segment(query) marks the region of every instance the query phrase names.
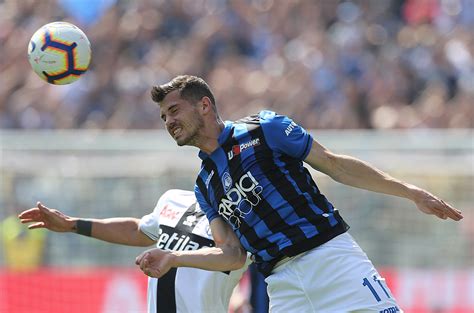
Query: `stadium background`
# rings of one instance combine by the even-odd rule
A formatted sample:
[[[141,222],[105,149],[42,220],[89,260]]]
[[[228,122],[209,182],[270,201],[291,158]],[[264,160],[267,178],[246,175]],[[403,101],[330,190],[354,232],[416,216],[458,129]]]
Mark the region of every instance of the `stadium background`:
[[[175,0],[102,0],[0,0],[0,312],[136,312],[144,310],[146,280],[132,263],[142,249],[106,244],[72,234],[25,231],[25,227],[17,224],[15,216],[39,200],[70,215],[88,217],[141,216],[151,210],[160,194],[170,188],[191,188],[199,165],[194,148],[178,149],[163,131],[157,108],[149,98],[150,86],[184,73],[202,76],[209,82],[215,93],[222,118],[231,120],[268,108],[289,116],[309,129],[320,142],[337,152],[355,155],[396,176],[427,188],[462,210],[466,218],[458,223],[423,216],[407,201],[345,187],[313,171],[321,188],[352,226],[351,233],[386,277],[405,312],[474,312],[474,0],[362,0],[358,1],[302,0]],[[66,86],[49,86],[34,75],[25,57],[29,39],[38,27],[55,20],[68,20],[83,29],[91,41],[93,54],[90,71],[76,83]],[[251,290],[248,275],[233,299],[232,311],[248,313]]]

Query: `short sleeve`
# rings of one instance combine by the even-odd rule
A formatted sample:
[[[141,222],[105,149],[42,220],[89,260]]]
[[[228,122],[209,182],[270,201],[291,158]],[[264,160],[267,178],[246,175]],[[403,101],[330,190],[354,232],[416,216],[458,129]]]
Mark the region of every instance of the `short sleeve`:
[[[302,127],[288,117],[283,115],[279,115],[274,112],[268,111],[262,111],[260,114],[262,127],[265,137],[265,139],[271,149],[281,153],[289,155],[300,160],[304,160],[310,152],[313,139],[311,135]]]
[[[152,213],[146,215],[141,218],[139,223],[139,227],[140,231],[153,240],[157,241],[159,236],[160,226],[159,216],[161,211],[168,200],[167,194],[166,193],[160,197]]]
[[[200,207],[205,213],[209,223],[214,219],[219,216],[218,212],[212,208],[212,207],[208,202],[204,195],[202,193],[198,186],[196,184],[194,191],[195,191],[195,195]]]

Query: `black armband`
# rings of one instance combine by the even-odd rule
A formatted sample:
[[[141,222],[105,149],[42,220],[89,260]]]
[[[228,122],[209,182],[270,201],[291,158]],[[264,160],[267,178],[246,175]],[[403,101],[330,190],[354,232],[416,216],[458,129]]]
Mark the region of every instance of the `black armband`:
[[[83,220],[80,219],[76,221],[76,232],[79,234],[86,236],[91,236],[92,224],[92,222],[91,221]]]

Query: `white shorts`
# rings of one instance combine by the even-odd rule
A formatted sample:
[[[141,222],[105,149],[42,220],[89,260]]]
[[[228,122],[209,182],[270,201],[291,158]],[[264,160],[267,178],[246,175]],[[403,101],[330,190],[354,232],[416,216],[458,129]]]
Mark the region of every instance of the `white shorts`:
[[[367,256],[348,233],[344,233],[324,244],[309,251],[280,262],[273,270],[272,274],[265,279],[270,300],[270,309],[271,313],[306,312],[336,313],[351,312],[378,312],[383,313],[402,312],[383,279],[378,273]]]

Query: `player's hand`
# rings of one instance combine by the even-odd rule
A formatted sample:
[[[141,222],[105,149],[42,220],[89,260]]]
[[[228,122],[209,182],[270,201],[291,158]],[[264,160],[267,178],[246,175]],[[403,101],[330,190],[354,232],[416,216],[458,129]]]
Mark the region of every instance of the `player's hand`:
[[[152,277],[159,278],[166,274],[172,267],[172,262],[173,256],[170,251],[165,251],[158,248],[148,250],[137,256],[135,262],[146,275]]]
[[[428,192],[424,190],[419,190],[416,199],[415,197],[415,202],[419,210],[427,214],[435,215],[440,218],[445,220],[449,218],[453,220],[458,221],[463,218],[462,212],[456,209],[447,203]]]
[[[28,226],[29,229],[44,228],[48,229],[52,231],[61,232],[66,232],[73,231],[74,226],[75,222],[74,219],[68,216],[57,210],[46,207],[41,202],[37,202],[37,206],[28,210],[21,212],[18,216],[22,224],[23,223],[33,223]]]

